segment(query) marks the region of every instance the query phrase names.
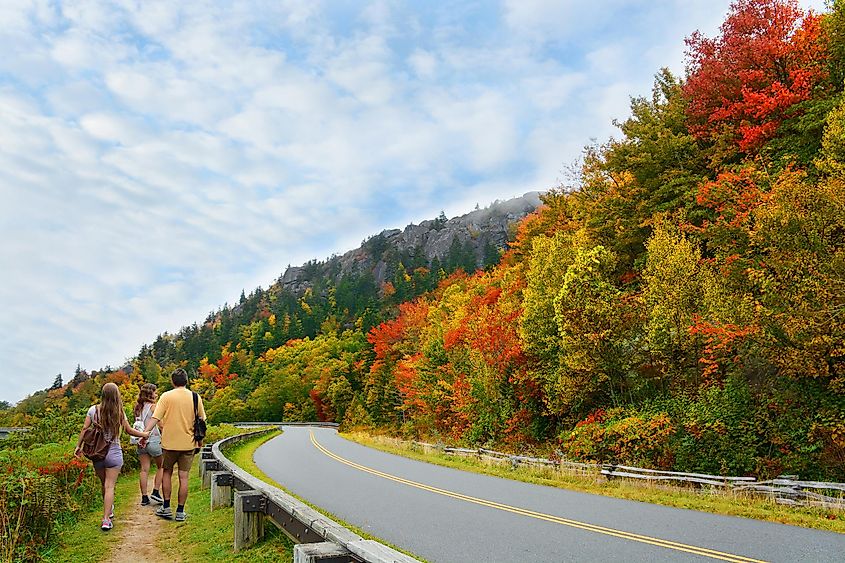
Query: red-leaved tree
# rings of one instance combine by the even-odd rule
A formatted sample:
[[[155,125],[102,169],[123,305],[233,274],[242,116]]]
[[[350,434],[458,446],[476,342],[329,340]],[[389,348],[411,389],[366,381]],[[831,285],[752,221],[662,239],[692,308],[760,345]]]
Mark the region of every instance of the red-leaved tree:
[[[828,78],[827,59],[819,16],[799,9],[796,0],[735,0],[717,38],[708,38],[697,32],[687,39],[688,77],[684,90],[688,100],[689,130],[700,139],[712,140],[727,133],[744,153],[752,153],[773,137],[782,121],[797,114],[796,104],[809,99],[814,89]]]

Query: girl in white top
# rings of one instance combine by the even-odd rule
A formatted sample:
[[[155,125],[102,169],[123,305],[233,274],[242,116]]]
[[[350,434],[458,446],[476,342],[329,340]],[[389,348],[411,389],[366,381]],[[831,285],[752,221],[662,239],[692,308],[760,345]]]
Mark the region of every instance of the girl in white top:
[[[141,505],[148,506],[151,502],[160,503],[164,500],[160,493],[162,482],[162,472],[163,454],[161,446],[161,435],[160,430],[157,425],[151,430],[149,438],[144,448],[138,445],[137,451],[141,467],[139,476],[141,496]],[[134,409],[136,428],[144,429],[155,408],[157,397],[156,384],[148,383],[141,387],[138,399]],[[154,460],[157,468],[154,479],[154,487],[151,495],[147,496],[149,468]]]

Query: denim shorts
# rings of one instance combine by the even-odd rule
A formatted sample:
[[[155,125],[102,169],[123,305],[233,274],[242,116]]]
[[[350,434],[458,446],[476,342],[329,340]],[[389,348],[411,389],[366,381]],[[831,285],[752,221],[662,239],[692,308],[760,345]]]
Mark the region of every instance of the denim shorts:
[[[162,451],[161,443],[160,439],[156,440],[149,440],[145,448],[138,447],[136,452],[140,455],[148,455],[155,458],[161,456],[163,452]]]

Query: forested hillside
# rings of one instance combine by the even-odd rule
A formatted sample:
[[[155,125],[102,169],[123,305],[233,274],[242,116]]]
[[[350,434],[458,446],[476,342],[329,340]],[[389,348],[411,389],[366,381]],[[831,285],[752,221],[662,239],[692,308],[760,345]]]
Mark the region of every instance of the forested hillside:
[[[196,369],[191,386],[205,397],[212,421],[324,419],[468,444],[495,444],[498,448],[558,450],[571,459],[623,462],[658,468],[767,476],[791,472],[802,477],[845,480],[845,0],[835,0],[825,14],[804,13],[793,0],[737,0],[714,39],[694,33],[687,41],[687,72],[684,78],[658,71],[651,96],[631,99],[631,117],[619,123],[619,137],[586,148],[577,185],[566,185],[545,193],[542,207],[521,221],[504,255],[455,247],[435,262],[419,252],[379,259],[354,275],[340,276],[330,263],[310,264],[290,279],[309,282],[284,292],[284,277],[271,289],[242,297],[239,304],[142,349],[131,369],[97,373],[95,378],[80,370],[72,382],[24,401],[5,415],[9,424],[29,424],[47,409],[76,413],[88,404],[104,379],[118,380],[126,400],[137,394],[137,382],[154,381],[166,386],[167,373],[179,364]],[[385,257],[384,234],[367,241],[372,256]],[[384,275],[372,274],[380,260]]]

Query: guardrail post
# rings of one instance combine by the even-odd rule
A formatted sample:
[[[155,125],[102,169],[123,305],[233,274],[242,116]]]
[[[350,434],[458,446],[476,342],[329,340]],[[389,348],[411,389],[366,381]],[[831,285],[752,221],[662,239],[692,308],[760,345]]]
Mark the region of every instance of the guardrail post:
[[[204,445],[200,450],[197,459],[200,461],[197,465],[200,478],[203,476],[203,471],[202,460],[209,459],[209,454],[211,454],[211,458],[213,459],[212,445]]]
[[[263,511],[265,500],[262,494],[254,490],[236,491],[234,495],[234,551],[237,552],[254,544],[264,536],[264,515]]]
[[[210,479],[211,486],[210,503],[211,510],[221,507],[228,507],[232,506],[232,474],[226,471],[212,471]]]
[[[296,544],[293,549],[293,563],[345,563],[354,561],[349,550],[342,546],[333,542],[320,542],[316,543]]]
[[[219,466],[217,460],[211,459],[202,459],[200,462],[200,475],[202,483],[200,488],[205,489],[210,488],[211,482],[211,470],[217,470]]]

